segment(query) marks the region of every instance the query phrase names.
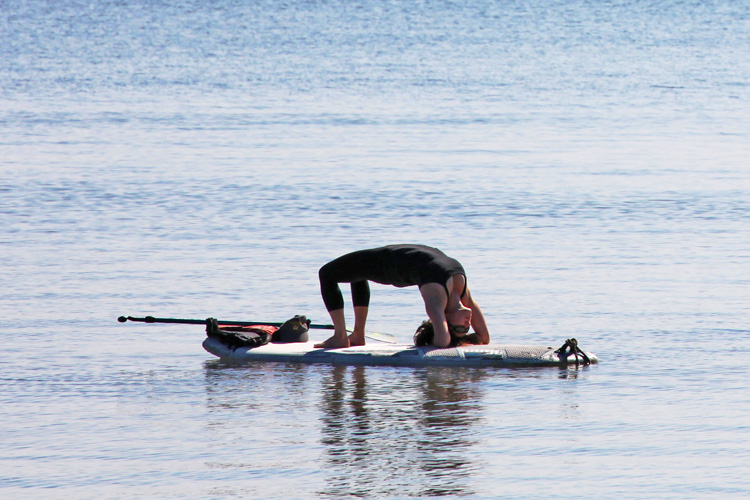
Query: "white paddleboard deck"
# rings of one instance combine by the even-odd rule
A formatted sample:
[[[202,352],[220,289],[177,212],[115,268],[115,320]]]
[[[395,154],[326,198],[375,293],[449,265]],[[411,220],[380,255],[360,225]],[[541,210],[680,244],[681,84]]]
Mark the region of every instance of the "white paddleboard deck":
[[[571,354],[562,360],[556,352],[557,348],[544,346],[501,344],[475,345],[452,348],[421,347],[405,344],[391,344],[374,342],[363,346],[335,349],[313,348],[315,342],[297,343],[271,343],[255,348],[242,347],[234,349],[226,346],[214,338],[206,338],[202,346],[210,353],[224,360],[241,361],[265,361],[359,365],[410,366],[466,366],[471,367],[546,366],[576,365],[575,356]],[[592,363],[598,362],[598,358],[592,353],[584,351]],[[579,355],[578,362],[583,364],[583,358]]]

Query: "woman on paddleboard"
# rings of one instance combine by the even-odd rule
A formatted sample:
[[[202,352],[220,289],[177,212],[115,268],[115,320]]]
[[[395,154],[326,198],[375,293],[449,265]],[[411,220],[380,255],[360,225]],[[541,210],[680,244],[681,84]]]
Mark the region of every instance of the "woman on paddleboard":
[[[432,325],[432,346],[448,347],[454,338],[466,336],[471,326],[479,343],[488,344],[490,339],[489,333],[483,313],[471,295],[462,265],[439,250],[428,246],[402,244],[357,251],[342,256],[324,265],[319,272],[322,297],[334,325],[334,335],[314,347],[331,348],[341,348],[365,344],[365,325],[368,312],[370,295],[369,281],[399,287],[418,286],[425,304],[426,311]],[[347,337],[343,296],[338,283],[350,283],[355,317],[354,331]]]

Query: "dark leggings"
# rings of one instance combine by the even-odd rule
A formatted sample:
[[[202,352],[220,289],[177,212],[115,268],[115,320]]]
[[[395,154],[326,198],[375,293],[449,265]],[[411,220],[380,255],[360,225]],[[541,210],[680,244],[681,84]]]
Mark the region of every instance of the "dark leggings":
[[[363,269],[367,268],[356,253],[343,256],[323,266],[319,271],[319,276],[321,292],[327,310],[331,311],[344,308],[344,302],[339,283],[347,282],[351,284],[352,301],[354,306],[369,306],[370,296],[370,289],[367,276]]]

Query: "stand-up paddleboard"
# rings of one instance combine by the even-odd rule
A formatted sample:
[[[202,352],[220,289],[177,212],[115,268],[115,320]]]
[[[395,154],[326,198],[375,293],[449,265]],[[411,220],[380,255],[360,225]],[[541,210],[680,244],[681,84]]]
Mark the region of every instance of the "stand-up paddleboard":
[[[314,348],[315,342],[297,341],[261,343],[253,339],[244,338],[238,343],[236,337],[219,336],[219,327],[248,327],[250,332],[260,326],[281,326],[274,334],[284,330],[286,325],[292,324],[294,328],[305,326],[309,328],[333,329],[333,325],[313,324],[303,316],[298,315],[284,323],[218,321],[212,318],[205,320],[122,316],[117,319],[122,323],[129,321],[151,323],[204,324],[208,335],[202,346],[210,353],[224,360],[237,361],[258,361],[363,365],[410,366],[453,366],[482,367],[587,365],[599,362],[595,354],[581,350],[576,339],[568,339],[560,348],[534,345],[499,344],[473,345],[449,348],[425,347],[397,343],[395,336],[385,334],[369,335],[369,338],[381,341],[363,346],[335,349]],[[267,335],[262,341],[269,342]],[[308,337],[305,330],[304,341]],[[218,339],[223,338],[225,343]]]
[[[358,365],[413,366],[448,366],[485,367],[581,365],[598,362],[598,358],[592,353],[579,350],[576,345],[565,348],[571,341],[567,341],[563,349],[543,346],[502,344],[474,345],[451,348],[417,347],[413,345],[376,343],[346,348],[333,349],[313,348],[314,342],[286,343],[271,343],[254,348],[242,347],[234,348],[228,347],[215,338],[207,337],[202,346],[210,353],[224,360],[239,361],[270,361],[300,363],[316,363]]]

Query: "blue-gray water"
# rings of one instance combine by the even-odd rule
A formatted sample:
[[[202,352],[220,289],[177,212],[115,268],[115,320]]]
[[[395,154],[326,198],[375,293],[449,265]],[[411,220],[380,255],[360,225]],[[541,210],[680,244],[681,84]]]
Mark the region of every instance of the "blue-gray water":
[[[508,498],[726,499],[750,497],[750,353],[750,4],[746,1],[229,1],[1,1],[0,6],[0,338],[0,497],[10,499],[167,499]],[[602,364],[584,369],[476,370],[221,364],[201,349],[201,327],[116,323],[119,314],[280,321],[298,313],[328,322],[317,288],[318,266],[346,251],[400,241],[437,245],[465,264],[473,294],[485,311],[494,341],[554,345],[574,335]],[[417,291],[374,286],[369,327],[407,339],[425,315]]]

